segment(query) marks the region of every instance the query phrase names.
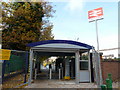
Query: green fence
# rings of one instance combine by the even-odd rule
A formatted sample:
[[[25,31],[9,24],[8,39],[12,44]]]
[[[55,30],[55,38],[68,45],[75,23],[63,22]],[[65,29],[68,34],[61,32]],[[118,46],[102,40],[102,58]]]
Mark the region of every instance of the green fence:
[[[13,72],[19,71],[24,69],[25,61],[24,57],[20,56],[12,55],[10,56],[10,60],[5,62],[5,73],[3,74],[9,74]]]
[[[26,83],[27,79],[28,67],[29,62],[29,58],[28,55],[29,57],[29,52],[25,51],[23,51],[11,50],[10,60],[4,60],[4,62],[2,64],[2,81],[3,87],[7,88],[11,87],[15,87],[20,84],[25,83]]]
[[[12,51],[11,53],[10,60],[5,60],[3,66],[4,76],[8,76],[7,75],[15,73],[24,71],[26,67],[25,68],[26,62],[26,52],[22,52]]]

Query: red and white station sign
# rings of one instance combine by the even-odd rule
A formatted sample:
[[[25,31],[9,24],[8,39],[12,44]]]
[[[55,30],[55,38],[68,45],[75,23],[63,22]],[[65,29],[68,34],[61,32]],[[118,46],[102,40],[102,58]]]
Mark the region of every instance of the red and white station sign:
[[[103,18],[103,9],[102,8],[98,8],[96,9],[95,9],[88,11],[88,17],[89,21],[91,21]]]

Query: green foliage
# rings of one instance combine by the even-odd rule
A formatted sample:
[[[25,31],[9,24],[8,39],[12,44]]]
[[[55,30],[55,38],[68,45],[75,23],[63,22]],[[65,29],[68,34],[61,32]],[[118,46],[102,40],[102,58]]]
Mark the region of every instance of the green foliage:
[[[83,60],[88,60],[88,55],[82,55],[81,58]]]
[[[52,23],[50,23],[48,19],[51,17],[54,12],[53,7],[49,4],[51,3],[45,2],[18,2],[8,3],[2,2],[2,26],[1,24],[2,32],[2,42],[3,48],[11,49],[24,50],[28,50],[28,47],[27,49],[26,44],[33,42],[35,42],[45,40],[50,40],[54,38],[53,34],[52,36],[52,31],[51,31],[53,26]]]
[[[113,58],[106,58],[102,60],[104,61],[120,61],[120,58],[115,58],[117,57]]]
[[[120,58],[116,58],[115,56],[114,60],[116,60],[120,61]]]

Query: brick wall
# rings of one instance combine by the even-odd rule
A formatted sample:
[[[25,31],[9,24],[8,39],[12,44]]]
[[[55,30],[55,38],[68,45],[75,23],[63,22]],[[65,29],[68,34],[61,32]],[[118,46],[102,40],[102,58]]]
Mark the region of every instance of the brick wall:
[[[118,80],[119,77],[120,79],[120,62],[116,61],[102,61],[101,63],[102,75],[104,83],[105,83],[105,81],[108,75],[108,73],[111,73],[112,75],[112,80],[114,81]]]

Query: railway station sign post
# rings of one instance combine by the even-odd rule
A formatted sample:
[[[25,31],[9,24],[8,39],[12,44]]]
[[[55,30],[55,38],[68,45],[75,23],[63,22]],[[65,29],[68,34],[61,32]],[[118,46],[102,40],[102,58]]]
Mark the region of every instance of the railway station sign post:
[[[99,8],[88,11],[88,18],[89,22],[95,22],[96,31],[97,45],[98,61],[97,59],[96,62],[97,64],[98,62],[98,66],[95,68],[98,68],[99,72],[99,74],[98,72],[99,77],[100,78],[96,79],[96,81],[98,85],[99,88],[101,84],[102,86],[102,75],[100,61],[99,48],[99,44],[98,33],[98,29],[97,22],[98,20],[102,20],[103,18],[103,9],[101,7]],[[97,72],[98,71],[94,72],[97,73]]]

